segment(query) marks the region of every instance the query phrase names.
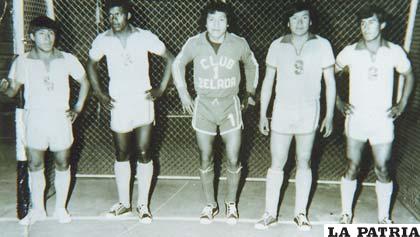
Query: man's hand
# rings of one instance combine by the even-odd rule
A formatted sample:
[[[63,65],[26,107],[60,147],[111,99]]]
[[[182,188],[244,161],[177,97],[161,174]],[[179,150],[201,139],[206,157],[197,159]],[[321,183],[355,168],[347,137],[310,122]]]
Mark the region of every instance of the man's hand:
[[[154,101],[160,97],[162,96],[164,91],[160,88],[153,88],[146,91],[146,99],[148,99]]]
[[[342,99],[337,99],[336,102],[336,106],[339,111],[345,116],[353,114],[354,106],[348,103],[341,100]]]
[[[96,93],[96,97],[99,101],[106,109],[111,110],[113,108],[113,104],[111,103],[115,102],[115,100],[107,94],[101,93]]]
[[[181,92],[180,93],[180,97],[182,104],[184,114],[185,113],[187,112],[188,114],[192,115],[194,110],[194,102],[191,97],[189,93],[185,90]]]
[[[79,112],[78,112],[73,109],[70,109],[66,111],[67,118],[68,117],[71,121],[71,123],[75,123],[73,122],[77,119]]]
[[[406,106],[406,103],[398,102],[400,103],[398,103],[389,109],[387,110],[388,114],[388,116],[394,119],[398,118],[404,111]]]
[[[263,116],[265,117],[261,117],[259,123],[259,129],[261,133],[265,136],[268,136],[269,134],[270,129],[269,126],[269,122],[267,118],[267,117]]]
[[[76,104],[74,107],[75,108],[70,109],[66,111],[67,117],[72,121],[70,122],[74,123],[78,116],[82,111],[83,108],[80,106]]]
[[[320,130],[321,133],[323,133],[323,137],[325,138],[331,135],[331,134],[333,130],[333,119],[328,117],[325,117],[322,122]]]
[[[6,92],[9,86],[10,85],[8,80],[4,78],[0,81],[0,92],[4,93],[5,92]]]
[[[256,102],[252,94],[248,92],[247,92],[244,97],[241,104],[241,109],[242,111],[246,111],[249,107],[250,106],[255,106],[256,104]]]

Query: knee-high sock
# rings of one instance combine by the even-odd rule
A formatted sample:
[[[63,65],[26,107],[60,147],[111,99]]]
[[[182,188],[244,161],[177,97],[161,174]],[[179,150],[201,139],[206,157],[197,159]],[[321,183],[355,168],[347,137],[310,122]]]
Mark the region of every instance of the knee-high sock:
[[[212,167],[210,167],[205,170],[203,170],[199,169],[201,183],[202,183],[203,190],[207,204],[211,204],[214,206],[216,206],[217,205],[215,200],[214,193],[214,171]]]
[[[225,200],[226,203],[236,203],[238,187],[241,174],[241,170],[242,168],[240,165],[237,170],[229,170],[229,167],[227,170],[227,194]]]
[[[137,172],[138,192],[138,203],[137,201],[138,206],[143,205],[148,205],[148,201],[150,188],[153,175],[153,161],[149,161],[148,163],[143,163],[137,162]]]
[[[69,190],[70,182],[71,178],[70,169],[69,167],[66,171],[61,171],[55,170],[55,178],[54,182],[56,193],[56,209],[61,208],[65,208]]]
[[[312,183],[312,172],[310,168],[306,169],[297,169],[296,174],[296,183],[295,204],[295,209],[294,213],[296,217],[300,213],[306,214],[306,209],[308,202],[310,192]]]
[[[114,169],[116,180],[119,202],[123,204],[126,207],[130,207],[130,185],[131,169],[129,161],[125,161],[121,162],[115,161],[114,165]]]
[[[349,180],[342,176],[341,181],[341,196],[342,210],[342,214],[347,214],[351,216],[353,215],[352,208],[355,192],[357,188],[357,180]]]
[[[45,169],[42,169],[38,171],[29,171],[30,188],[32,208],[35,209],[44,211],[45,210],[44,199],[44,195],[46,183],[45,179],[44,170]]]
[[[268,212],[271,216],[276,217],[277,215],[277,211],[280,193],[284,175],[282,170],[277,170],[269,168],[267,172],[266,183],[266,189],[265,206],[266,204],[265,211]]]
[[[384,183],[377,181],[376,182],[376,186],[375,188],[377,196],[378,210],[378,220],[382,220],[385,218],[389,217],[391,199],[393,191],[393,183],[392,181],[388,183]]]

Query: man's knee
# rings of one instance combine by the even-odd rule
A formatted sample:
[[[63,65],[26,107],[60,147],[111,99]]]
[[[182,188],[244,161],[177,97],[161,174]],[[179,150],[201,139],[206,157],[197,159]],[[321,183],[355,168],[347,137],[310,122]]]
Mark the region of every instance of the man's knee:
[[[348,163],[347,168],[345,175],[345,178],[352,180],[356,179],[358,175],[360,170],[360,166],[359,162],[356,162],[351,159],[348,159]]]
[[[118,162],[122,162],[130,160],[129,159],[130,153],[128,149],[124,149],[118,148],[116,150],[116,159]]]
[[[28,167],[31,172],[43,170],[41,169],[44,169],[44,163],[42,159],[30,159],[28,162]]]
[[[310,169],[310,166],[311,152],[303,152],[296,154],[296,165],[297,169],[301,169],[305,170],[306,169]]]
[[[387,165],[375,165],[375,172],[379,181],[383,183],[387,183],[391,181],[391,178],[389,172],[389,167],[388,169]]]
[[[144,163],[142,164],[149,163],[151,160],[151,158],[148,152],[143,150],[138,149],[136,153],[137,153],[137,159],[139,163]]]
[[[63,159],[63,160],[56,159],[55,162],[55,169],[59,171],[64,171],[68,170],[70,165],[67,159]]]

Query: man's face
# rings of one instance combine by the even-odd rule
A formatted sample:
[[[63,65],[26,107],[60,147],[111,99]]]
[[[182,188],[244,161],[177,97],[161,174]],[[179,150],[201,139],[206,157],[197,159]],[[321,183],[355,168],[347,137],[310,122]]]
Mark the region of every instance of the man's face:
[[[130,14],[125,12],[123,8],[118,6],[116,6],[109,9],[109,19],[111,26],[112,30],[115,32],[120,32],[124,30],[127,26],[128,24],[128,20],[130,16]]]
[[[54,31],[51,29],[40,29],[30,34],[31,39],[34,41],[36,47],[40,50],[44,51],[45,52],[51,52],[54,46],[56,36]]]
[[[290,17],[289,20],[289,27],[293,35],[294,34],[300,36],[308,33],[310,24],[311,24],[310,16],[309,11],[305,10],[303,11],[297,12]]]
[[[217,11],[213,13],[209,13],[207,16],[206,23],[206,27],[210,37],[213,38],[218,38],[223,37],[227,30],[228,25],[226,13]]]
[[[376,15],[374,15],[371,17],[362,19],[361,22],[361,30],[363,37],[365,41],[371,41],[381,36],[381,30],[385,27],[385,23],[380,24],[379,20]]]

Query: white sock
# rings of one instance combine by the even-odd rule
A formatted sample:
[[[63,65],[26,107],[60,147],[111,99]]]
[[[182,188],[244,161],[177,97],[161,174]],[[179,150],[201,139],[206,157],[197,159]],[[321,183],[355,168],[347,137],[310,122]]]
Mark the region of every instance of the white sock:
[[[306,209],[308,202],[310,192],[312,183],[312,172],[310,168],[306,169],[297,169],[296,174],[296,181],[295,186],[296,184],[295,203],[295,209],[294,213],[296,217],[299,213],[302,213],[306,215]]]
[[[44,211],[45,210],[44,199],[44,195],[46,184],[44,172],[44,169],[42,169],[38,171],[29,171],[29,175],[31,198],[32,209],[40,210]]]
[[[153,175],[153,161],[148,162],[144,164],[144,163],[137,162],[137,172],[138,192],[138,206],[142,205],[146,205],[147,207],[150,188]]]
[[[390,204],[393,191],[393,183],[392,181],[388,183],[384,183],[377,181],[376,182],[376,186],[375,188],[377,196],[378,208],[378,220],[382,220],[385,218],[389,218]]]
[[[55,178],[54,182],[56,193],[56,210],[60,208],[65,208],[70,184],[71,177],[70,174],[70,168],[69,168],[65,171],[61,171],[55,170]]]
[[[121,203],[126,207],[130,207],[130,197],[129,199],[130,191],[130,186],[131,170],[130,163],[129,161],[125,161],[121,162],[115,161],[114,166],[114,170],[115,174],[118,193],[119,201]]]
[[[343,177],[341,179],[341,194],[342,210],[342,214],[347,214],[351,216],[353,215],[352,208],[353,201],[354,199],[354,195],[357,188],[357,180],[349,180]]]
[[[269,168],[267,172],[266,183],[266,206],[265,211],[269,213],[271,216],[276,217],[277,215],[277,211],[280,193],[280,191],[283,181],[283,171],[281,170],[276,170]]]

